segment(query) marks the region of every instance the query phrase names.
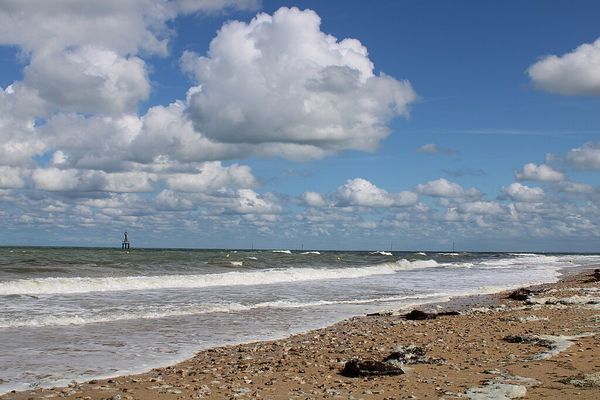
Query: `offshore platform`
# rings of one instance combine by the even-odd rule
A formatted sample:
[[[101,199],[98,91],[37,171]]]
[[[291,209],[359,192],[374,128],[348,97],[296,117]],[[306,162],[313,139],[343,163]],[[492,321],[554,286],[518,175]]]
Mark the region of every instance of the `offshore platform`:
[[[122,242],[122,249],[127,250],[131,249],[130,248],[130,243],[128,239],[128,235],[127,232],[124,232],[124,238]]]

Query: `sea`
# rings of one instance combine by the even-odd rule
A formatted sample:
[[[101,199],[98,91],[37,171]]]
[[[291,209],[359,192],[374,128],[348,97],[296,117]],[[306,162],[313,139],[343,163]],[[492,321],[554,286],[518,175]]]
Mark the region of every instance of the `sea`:
[[[219,346],[286,337],[292,334],[329,325],[346,318],[380,311],[409,309],[422,304],[446,301],[452,297],[495,292],[525,285],[557,281],[563,272],[600,264],[600,255],[582,254],[348,251],[132,249],[0,247],[0,392],[64,385],[72,381],[82,381],[145,371],[189,358],[199,350]]]

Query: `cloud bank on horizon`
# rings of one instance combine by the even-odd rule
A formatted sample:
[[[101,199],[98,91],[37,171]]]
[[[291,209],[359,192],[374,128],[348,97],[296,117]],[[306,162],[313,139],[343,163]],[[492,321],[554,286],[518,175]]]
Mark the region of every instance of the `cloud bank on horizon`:
[[[210,245],[225,247],[228,234],[250,243],[254,237],[264,238],[262,243],[292,243],[303,237],[328,238],[331,247],[343,247],[336,240],[349,241],[360,248],[362,235],[409,236],[435,247],[448,242],[447,231],[464,238],[498,234],[510,238],[585,235],[600,238],[599,186],[569,180],[567,171],[600,171],[600,143],[587,142],[537,164],[529,161],[513,174],[517,182],[504,182],[493,194],[440,177],[394,190],[385,189],[359,175],[286,193],[265,190],[265,178],[256,174],[250,165],[254,159],[279,159],[296,164],[339,158],[348,152],[366,152],[376,155],[399,121],[408,119],[420,99],[409,78],[396,77],[377,70],[364,43],[354,38],[338,38],[323,30],[320,16],[314,10],[282,7],[271,13],[257,12],[261,4],[252,0],[146,0],[84,3],[14,0],[0,3],[0,45],[18,47],[22,77],[0,89],[0,222],[19,238],[36,229],[65,244],[55,237],[93,231],[90,242],[104,244],[102,235],[116,228],[152,232],[156,241],[171,234],[210,239]],[[600,95],[600,39],[561,56],[545,56],[526,70],[536,88],[561,95]],[[234,11],[255,16],[224,22],[203,54],[189,50],[173,55],[170,45],[177,39],[177,19]],[[189,83],[181,98],[168,104],[147,104],[156,85],[153,61],[160,58],[175,59]],[[455,156],[455,150],[428,142],[417,150],[431,156]]]

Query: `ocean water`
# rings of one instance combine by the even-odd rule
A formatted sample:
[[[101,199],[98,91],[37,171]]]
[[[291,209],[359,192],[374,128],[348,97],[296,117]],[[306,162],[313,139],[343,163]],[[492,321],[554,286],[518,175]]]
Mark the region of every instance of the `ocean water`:
[[[6,248],[0,248],[0,393],[42,386],[52,386],[90,379],[143,371],[191,357],[198,350],[228,344],[284,337],[294,333],[328,325],[348,317],[381,310],[408,308],[420,304],[442,301],[454,296],[494,292],[523,285],[556,281],[563,268],[571,269],[600,264],[600,255],[551,254],[386,252],[178,250],[136,249],[129,251],[106,249],[58,248]]]

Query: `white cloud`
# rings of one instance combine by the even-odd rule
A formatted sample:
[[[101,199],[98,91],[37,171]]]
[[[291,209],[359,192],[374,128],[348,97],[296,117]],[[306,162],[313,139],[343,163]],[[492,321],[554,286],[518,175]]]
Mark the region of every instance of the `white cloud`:
[[[489,215],[500,214],[504,212],[503,208],[498,204],[493,202],[483,201],[477,201],[473,202],[467,202],[460,204],[458,208],[462,213],[469,214],[476,214]]]
[[[68,0],[55,0],[51,2],[44,0],[5,0],[0,3],[0,44],[19,45],[27,51],[43,51],[91,44],[113,49],[120,54],[134,54],[142,50],[151,54],[165,54],[167,50],[167,41],[172,34],[166,24],[180,14],[189,14],[199,12],[213,12],[224,9],[255,9],[258,5],[258,0],[134,0],[122,1],[114,0],[83,2]]]
[[[518,180],[526,180],[546,182],[556,182],[565,180],[565,174],[561,172],[554,170],[552,167],[545,164],[537,165],[533,163],[528,163],[523,167],[523,171],[516,172],[515,175]]]
[[[326,202],[320,194],[316,192],[309,191],[302,194],[301,198],[304,204],[305,204],[311,207],[322,207],[326,205]]]
[[[581,147],[572,149],[567,153],[566,158],[567,162],[577,168],[584,169],[600,169],[600,144],[586,143]]]
[[[544,192],[542,188],[536,187],[529,187],[516,182],[502,188],[503,193],[511,199],[515,201],[524,202],[538,202],[544,199]]]
[[[581,194],[589,193],[593,193],[594,189],[592,185],[567,181],[563,181],[558,184],[558,190],[563,191],[570,193],[583,193]]]
[[[262,196],[250,189],[239,189],[237,192],[237,197],[233,198],[231,203],[225,203],[224,206],[228,209],[241,214],[279,214],[282,210],[281,206],[274,200],[276,199],[268,194]]]
[[[4,166],[0,166],[0,189],[20,188],[24,187],[25,183],[21,176],[22,172],[20,169],[11,167]]]
[[[182,65],[188,72],[193,73],[201,86],[190,98],[189,113],[197,130],[209,138],[225,143],[248,144],[269,143],[281,146],[294,145],[284,155],[294,158],[312,158],[344,149],[374,150],[381,139],[390,134],[386,124],[394,117],[400,115],[408,116],[408,105],[417,98],[409,82],[397,80],[384,74],[374,75],[372,63],[368,57],[367,50],[357,39],[339,40],[320,31],[320,17],[311,10],[301,11],[295,8],[281,8],[272,15],[259,14],[249,23],[236,21],[225,24],[212,42],[205,57],[186,52],[182,58]],[[306,150],[320,150],[311,154],[299,146],[306,146]]]
[[[42,52],[33,54],[30,64],[24,70],[24,84],[36,90],[39,97],[48,103],[48,111],[60,110],[87,113],[118,114],[135,111],[139,101],[147,99],[150,91],[150,85],[146,66],[143,60],[135,56],[123,57],[111,50],[87,45],[73,49],[68,49],[55,53]]]
[[[541,60],[529,67],[528,73],[534,84],[539,88],[548,91],[564,95],[600,95],[600,39],[590,44],[584,44],[578,47],[573,51],[562,56],[550,55],[542,58]]]
[[[375,207],[405,206],[415,204],[418,200],[417,195],[411,192],[403,192],[396,194],[391,194],[384,190],[377,187],[367,180],[360,178],[355,178],[348,181],[337,189],[336,195],[339,206],[352,206]]]
[[[249,167],[235,164],[231,166],[227,167],[222,166],[220,162],[207,162],[198,168],[197,173],[175,174],[171,175],[166,178],[167,185],[173,190],[187,192],[208,192],[223,189],[228,187],[245,188],[250,188],[256,186],[257,181]]]
[[[149,192],[153,190],[153,183],[157,179],[155,175],[144,172],[126,172],[108,173],[101,171],[94,170],[62,169],[54,167],[34,169],[31,174],[31,178],[35,188],[40,190],[60,192],[65,191],[99,191],[129,193],[140,192]]]
[[[416,189],[419,193],[430,196],[447,198],[458,197],[476,197],[480,196],[480,192],[476,189],[473,188],[466,190],[458,184],[442,178],[417,185]]]
[[[124,172],[120,173],[112,173],[106,174],[102,173],[105,181],[101,190],[112,192],[130,193],[137,192],[149,192],[153,190],[153,184],[156,179],[156,175],[143,172]]]
[[[192,200],[183,197],[180,193],[176,193],[170,190],[163,190],[156,196],[155,201],[158,209],[162,211],[183,211],[190,210],[194,208],[194,204]]]
[[[455,152],[451,149],[447,148],[438,146],[438,145],[429,143],[431,144],[426,144],[419,147],[417,151],[421,153],[438,154],[451,154]]]
[[[63,170],[56,168],[48,168],[46,169],[37,169],[32,174],[32,179],[36,189],[48,191],[70,191],[76,189],[80,183],[78,171],[73,169]]]

